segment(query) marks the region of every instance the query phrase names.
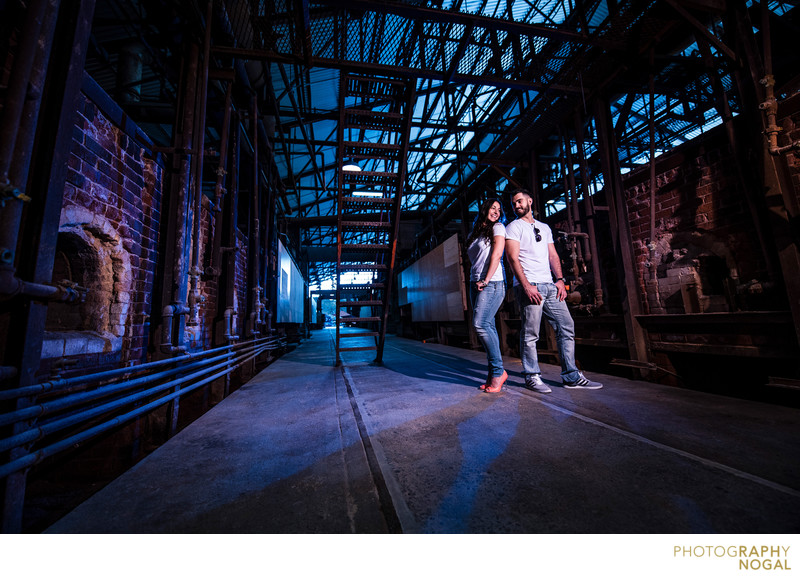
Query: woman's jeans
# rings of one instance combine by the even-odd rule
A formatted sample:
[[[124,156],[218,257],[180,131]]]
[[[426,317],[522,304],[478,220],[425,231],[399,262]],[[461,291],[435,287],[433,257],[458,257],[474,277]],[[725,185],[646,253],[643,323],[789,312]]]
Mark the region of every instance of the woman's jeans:
[[[494,378],[502,375],[504,371],[499,339],[495,324],[495,315],[503,301],[506,293],[505,281],[491,281],[480,293],[475,286],[475,282],[470,282],[471,296],[473,307],[473,324],[477,334],[487,354],[489,369],[489,375]]]
[[[557,299],[557,287],[551,283],[541,283],[536,285],[539,292],[544,298],[541,304],[537,305],[531,302],[521,285],[515,286],[517,300],[520,308],[522,324],[520,335],[520,351],[524,376],[541,373],[536,349],[543,313],[555,330],[558,348],[562,369],[561,376],[563,381],[569,383],[577,381],[580,377],[579,371],[575,364],[575,340],[574,323],[566,303]]]

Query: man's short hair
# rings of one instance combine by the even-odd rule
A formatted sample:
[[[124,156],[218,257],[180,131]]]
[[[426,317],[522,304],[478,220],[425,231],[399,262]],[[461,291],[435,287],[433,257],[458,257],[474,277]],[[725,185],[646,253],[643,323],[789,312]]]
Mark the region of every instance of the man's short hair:
[[[511,191],[510,197],[512,200],[514,196],[520,193],[522,193],[526,195],[532,199],[532,195],[527,189],[523,188],[518,188]]]

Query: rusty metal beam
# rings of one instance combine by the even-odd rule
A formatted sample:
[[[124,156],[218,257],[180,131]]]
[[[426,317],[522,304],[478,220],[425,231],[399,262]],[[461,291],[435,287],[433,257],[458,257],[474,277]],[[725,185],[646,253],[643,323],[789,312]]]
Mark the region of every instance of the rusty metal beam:
[[[22,245],[26,250],[26,256],[20,263],[22,275],[36,283],[47,283],[51,281],[56,249],[56,243],[73,133],[74,116],[80,91],[95,4],[95,0],[82,0],[66,3],[66,8],[59,10],[52,47],[46,42],[40,46],[61,60],[51,63],[48,69],[46,99],[36,125],[41,128],[37,155],[31,166],[31,190],[42,192],[42,197],[28,210]],[[20,370],[17,386],[22,387],[35,383],[35,373],[39,368],[47,308],[46,303],[32,300],[24,307],[18,308],[9,326],[9,336],[16,336],[11,346],[15,351],[10,353]],[[20,471],[7,477],[3,497],[2,532],[16,533],[21,531],[27,471]],[[17,407],[28,403],[26,399],[22,399]]]
[[[746,117],[750,123],[752,136],[759,135],[760,141],[755,150],[760,157],[759,173],[762,180],[763,205],[766,209],[766,227],[774,241],[784,285],[794,323],[796,337],[800,345],[800,233],[797,222],[800,211],[795,189],[789,176],[786,159],[771,152],[767,138],[763,134],[770,126],[764,114],[757,112]],[[737,73],[741,94],[750,104],[763,103],[768,111],[770,105],[765,89],[767,83],[762,84],[762,80],[771,77],[771,61],[761,59],[752,32],[753,28],[745,11],[738,6],[729,17],[732,34],[741,45],[746,64],[745,70],[750,73],[750,84]],[[746,110],[754,113],[756,107],[750,106]],[[766,53],[769,57],[769,51],[761,51]]]
[[[346,60],[322,57],[313,57],[309,66],[368,74],[379,74],[389,76],[412,78],[422,78],[445,82],[447,72],[396,65],[386,65],[374,63],[365,63],[359,60]],[[532,90],[581,95],[582,87],[565,85],[558,83],[544,83],[527,80],[515,80],[489,75],[453,74],[449,84],[467,84],[528,91]],[[263,61],[304,65],[306,64],[300,55],[278,53],[270,49],[250,49],[219,46],[212,49],[215,55]]]
[[[300,123],[300,127],[311,161],[314,171],[315,178],[319,184],[322,191],[326,191],[325,179],[321,174],[316,162],[316,157],[314,147],[311,142],[305,125],[302,121],[302,113],[298,104],[297,100],[294,95],[294,87],[288,91],[288,95],[296,116]],[[283,64],[278,63],[278,68],[285,86],[289,85],[288,77]]]
[[[565,42],[572,42],[583,45],[602,47],[611,50],[625,48],[615,41],[596,38],[582,32],[542,25],[515,21],[511,19],[490,17],[477,14],[423,7],[409,3],[377,2],[366,0],[319,0],[319,3],[345,10],[381,13],[404,17],[413,21],[432,22],[478,27],[488,30],[500,30],[514,35],[544,38]]]
[[[735,53],[719,39],[708,31],[707,27],[693,16],[675,0],[666,0],[667,3],[677,12],[703,36],[730,60],[734,62],[737,60]]]
[[[618,163],[616,142],[610,108],[606,100],[597,99],[594,112],[597,130],[597,144],[603,172],[607,199],[609,204],[612,240],[622,296],[622,308],[629,352],[631,359],[640,362],[649,362],[647,335],[635,317],[642,313],[636,276],[636,265],[634,260],[628,213]]]

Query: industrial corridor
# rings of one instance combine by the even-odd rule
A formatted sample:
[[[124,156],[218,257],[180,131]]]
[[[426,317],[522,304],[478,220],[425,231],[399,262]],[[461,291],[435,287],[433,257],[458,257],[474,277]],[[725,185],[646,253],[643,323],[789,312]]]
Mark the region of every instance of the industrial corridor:
[[[606,386],[600,391],[577,391],[561,388],[556,365],[543,365],[543,376],[554,392],[543,396],[524,389],[519,358],[506,358],[510,379],[500,394],[485,394],[477,388],[485,379],[484,353],[387,336],[383,367],[370,364],[370,352],[348,352],[336,368],[333,330],[321,330],[270,366],[132,468],[48,529],[49,533],[797,533],[800,529],[800,410],[593,373]]]

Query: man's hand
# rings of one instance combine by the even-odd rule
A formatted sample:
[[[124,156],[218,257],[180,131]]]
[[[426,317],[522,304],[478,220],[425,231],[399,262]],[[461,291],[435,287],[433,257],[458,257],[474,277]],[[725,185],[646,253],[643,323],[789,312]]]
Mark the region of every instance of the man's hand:
[[[562,280],[558,280],[555,285],[557,289],[557,297],[558,301],[564,301],[567,294],[565,284]]]
[[[543,297],[538,290],[538,288],[536,285],[532,285],[528,283],[523,284],[523,288],[526,294],[532,303],[538,305],[542,303]]]

